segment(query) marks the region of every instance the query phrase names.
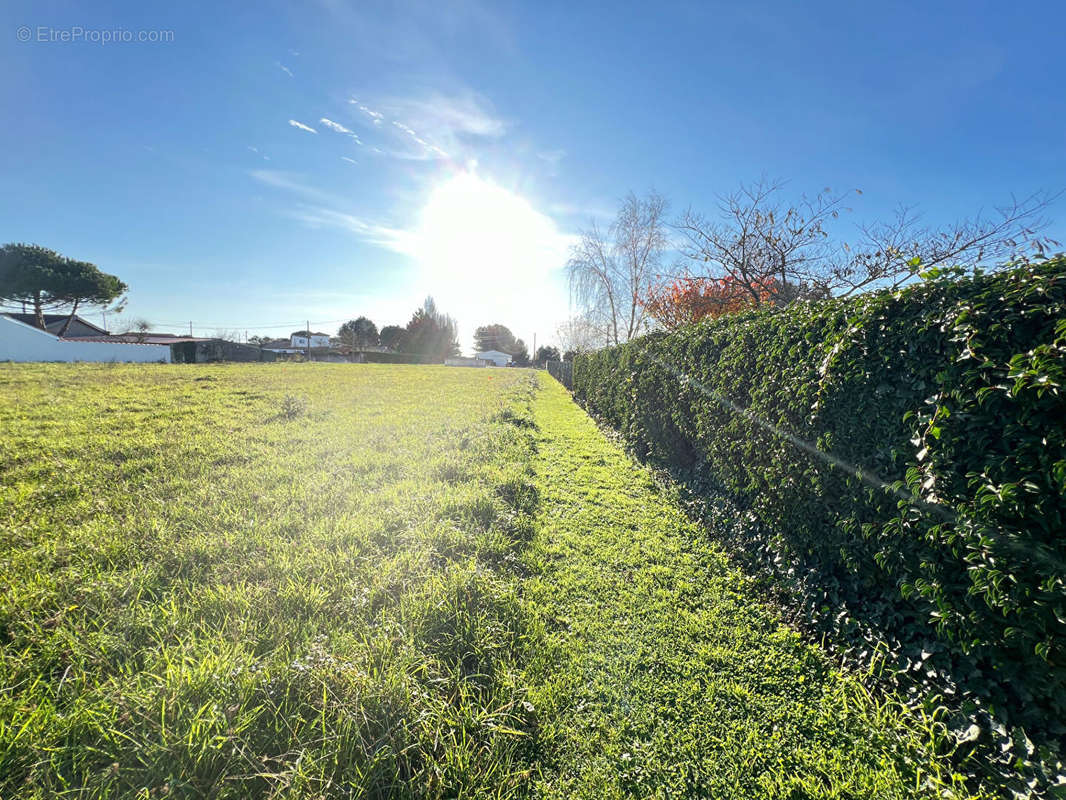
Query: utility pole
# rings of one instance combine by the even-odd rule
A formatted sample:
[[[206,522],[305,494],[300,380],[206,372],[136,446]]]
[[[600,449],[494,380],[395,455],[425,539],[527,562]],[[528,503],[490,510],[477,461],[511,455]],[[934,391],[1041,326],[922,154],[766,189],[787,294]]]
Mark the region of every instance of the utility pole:
[[[191,320],[189,323],[189,335],[191,339],[193,336],[193,323]]]
[[[311,332],[309,320],[305,320],[306,326],[306,333],[307,337],[306,339],[307,345],[306,350],[307,356],[307,360],[310,361],[311,359]]]

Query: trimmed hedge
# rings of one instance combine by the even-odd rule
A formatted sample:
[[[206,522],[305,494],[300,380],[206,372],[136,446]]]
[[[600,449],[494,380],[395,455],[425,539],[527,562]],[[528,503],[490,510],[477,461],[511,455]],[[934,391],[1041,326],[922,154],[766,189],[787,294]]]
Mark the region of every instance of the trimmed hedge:
[[[871,649],[893,642],[882,663],[956,696],[974,698],[985,708],[1031,731],[1061,737],[1066,729],[1066,322],[1066,259],[964,278],[943,273],[907,289],[730,316],[668,334],[654,334],[577,359],[574,369],[575,398],[621,433],[638,455],[666,468],[711,506],[729,505],[735,546],[782,580],[818,628],[863,634]]]

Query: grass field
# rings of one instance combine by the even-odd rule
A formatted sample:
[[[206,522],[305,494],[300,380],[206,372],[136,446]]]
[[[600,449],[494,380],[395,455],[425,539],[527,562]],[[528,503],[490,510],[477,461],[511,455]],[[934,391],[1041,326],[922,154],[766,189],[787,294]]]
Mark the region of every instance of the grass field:
[[[947,766],[952,743],[940,726],[876,699],[776,621],[745,581],[684,517],[673,494],[609,443],[555,382],[528,371],[365,365],[136,366],[0,365],[0,797],[374,797],[972,797]]]

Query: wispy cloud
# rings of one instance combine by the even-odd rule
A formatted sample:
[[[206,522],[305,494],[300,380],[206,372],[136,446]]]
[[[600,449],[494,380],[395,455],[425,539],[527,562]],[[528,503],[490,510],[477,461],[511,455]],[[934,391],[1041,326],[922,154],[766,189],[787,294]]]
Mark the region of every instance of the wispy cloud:
[[[403,123],[393,120],[392,125],[409,135],[412,139],[429,153],[445,158],[449,155],[444,150],[437,146],[428,142],[417,134],[413,129]]]
[[[437,92],[428,95],[378,98],[369,105],[354,97],[349,100],[377,126],[388,120],[396,130],[405,134],[405,139],[419,146],[417,151],[409,150],[392,153],[395,157],[410,159],[428,159],[472,156],[478,140],[500,137],[507,131],[507,124],[495,114],[490,103],[480,95],[468,90],[464,90],[448,95]]]
[[[345,230],[372,244],[401,253],[413,253],[412,234],[407,231],[361,217],[344,210],[348,203],[346,199],[305,183],[301,175],[277,170],[250,170],[251,177],[263,184],[288,191],[305,201],[283,211],[286,216],[296,219],[313,228],[329,227]]]
[[[354,139],[357,143],[362,144],[362,143],[357,134],[352,131],[343,125],[324,117],[319,120],[319,122],[331,130],[348,136]]]
[[[337,132],[347,134],[352,134],[352,131],[341,124],[324,117],[318,120],[327,127]]]
[[[287,216],[300,221],[311,228],[327,227],[340,229],[354,234],[367,243],[408,255],[414,252],[411,232],[373,222],[358,216],[323,206],[299,205],[285,212]]]
[[[317,134],[317,130],[307,125],[293,119],[289,119],[288,122],[289,125],[304,131],[312,133]]]
[[[251,152],[255,154],[260,156],[264,160],[269,161],[270,159],[268,156],[260,152],[256,147],[252,146],[248,146],[247,149]]]
[[[345,161],[354,165],[359,163],[357,161],[349,157],[345,156],[341,156],[341,160]]]
[[[566,156],[566,151],[561,149],[556,149],[537,153],[538,158],[552,166],[557,166],[562,159]]]
[[[371,118],[373,124],[378,125],[382,124],[384,117],[382,113],[374,110],[361,103],[353,97],[349,102],[349,103],[357,106],[359,110]]]
[[[286,66],[280,62],[276,62],[276,65],[291,78],[294,77],[293,71]]]

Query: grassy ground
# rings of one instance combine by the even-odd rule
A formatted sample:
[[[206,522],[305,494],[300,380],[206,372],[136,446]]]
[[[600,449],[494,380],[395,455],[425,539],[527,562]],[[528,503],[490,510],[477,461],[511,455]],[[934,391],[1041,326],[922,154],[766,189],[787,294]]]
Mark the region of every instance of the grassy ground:
[[[542,709],[540,735],[546,743],[536,793],[546,797],[894,798],[971,796],[945,763],[954,741],[935,721],[912,718],[894,704],[873,700],[855,676],[843,675],[760,604],[748,583],[684,516],[674,494],[607,440],[557,383],[547,380],[535,406],[538,429],[537,480],[542,492],[538,535],[529,559],[540,564],[539,575],[525,585],[526,596],[543,621],[546,634],[540,646],[542,680],[530,698]]]
[[[162,796],[337,796],[398,793],[442,794],[461,784],[472,794],[505,794],[524,780],[525,691],[517,677],[526,631],[515,589],[515,552],[528,535],[530,437],[512,410],[530,388],[530,372],[382,366],[274,365],[269,366],[0,366],[0,724],[0,797],[50,797],[65,791],[91,797]]]
[[[934,795],[954,781],[933,752],[951,749],[937,726],[878,703],[777,622],[717,551],[702,543],[670,494],[608,442],[555,382],[523,371],[365,365],[138,366],[0,365],[0,769],[0,797],[248,797],[424,796],[429,797],[901,797]]]

